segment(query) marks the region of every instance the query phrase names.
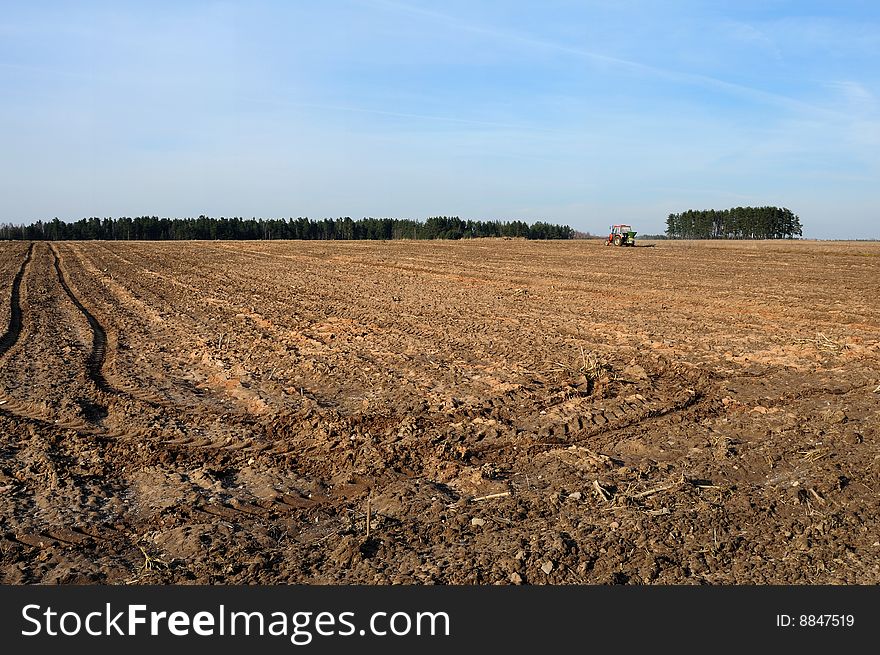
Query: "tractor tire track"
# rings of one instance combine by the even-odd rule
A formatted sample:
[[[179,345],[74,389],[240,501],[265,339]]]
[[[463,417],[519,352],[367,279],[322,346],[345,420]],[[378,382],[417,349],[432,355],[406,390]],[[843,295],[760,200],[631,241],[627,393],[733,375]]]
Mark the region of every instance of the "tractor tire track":
[[[106,340],[104,361],[101,370],[102,377],[114,393],[146,404],[152,408],[173,408],[177,406],[166,397],[151,388],[144,388],[119,371],[118,355],[120,336],[126,336],[130,329],[126,324],[116,325],[111,315],[103,313],[101,326],[105,332]],[[78,269],[71,277],[81,294],[90,295],[94,304],[97,298],[94,287],[99,287],[112,297],[114,306],[127,308],[132,317],[145,318],[155,326],[161,326],[163,321],[151,307],[136,299],[122,286],[105,273],[84,253],[78,248],[70,246],[75,257]],[[135,330],[144,339],[153,339],[141,329]],[[91,290],[82,284],[83,279],[92,284]],[[84,276],[79,280],[74,279],[77,271]],[[139,377],[143,378],[144,373],[142,370]],[[101,280],[102,272],[105,277]]]
[[[25,424],[38,425],[43,429],[51,428],[70,429],[80,432],[89,431],[91,422],[67,412],[56,413],[39,393],[33,393],[33,386],[36,382],[27,366],[22,370],[22,362],[30,360],[28,348],[44,342],[45,337],[37,336],[41,329],[40,313],[32,310],[32,293],[40,296],[51,284],[48,261],[43,262],[43,256],[48,255],[49,249],[32,242],[28,247],[24,261],[15,277],[10,291],[9,328],[0,339],[0,357],[5,357],[3,373],[10,378],[5,389],[0,390],[0,413]],[[85,399],[83,409],[87,412],[99,407]],[[17,397],[16,389],[24,391],[32,390],[28,397]]]
[[[0,360],[19,342],[23,327],[23,317],[24,313],[21,306],[21,285],[32,258],[35,243],[30,243],[26,255],[13,280],[10,298],[9,322],[6,330],[0,339]],[[53,423],[39,412],[34,412],[23,403],[0,392],[0,414],[12,418],[36,423],[43,427],[53,427]]]
[[[71,302],[87,321],[92,333],[92,348],[86,360],[86,366],[88,377],[102,393],[115,397],[120,401],[111,406],[110,410],[96,404],[95,409],[105,415],[96,414],[97,420],[89,420],[90,426],[74,426],[81,434],[86,433],[122,441],[138,442],[153,438],[163,442],[180,436],[175,430],[169,430],[167,425],[150,429],[132,429],[131,424],[135,417],[151,416],[150,422],[173,423],[180,419],[188,423],[182,413],[187,409],[156,393],[152,393],[137,386],[115,370],[118,339],[116,333],[99,320],[95,314],[84,305],[77,294],[88,294],[95,291],[89,288],[98,279],[89,277],[89,263],[77,262],[78,266],[65,270],[64,258],[52,244],[53,264],[59,284]],[[77,293],[71,288],[71,284],[77,285]],[[78,273],[84,274],[84,278],[77,280]],[[79,252],[75,250],[73,255],[80,256]]]
[[[228,408],[210,408],[193,400],[186,403],[137,386],[118,370],[117,352],[120,333],[125,334],[133,329],[142,340],[150,342],[174,337],[164,333],[163,321],[149,325],[150,330],[159,331],[160,336],[150,332],[137,318],[143,318],[138,306],[131,307],[131,296],[125,293],[125,287],[112,279],[101,281],[101,267],[76,247],[57,251],[53,245],[54,265],[60,285],[74,305],[87,320],[93,334],[93,347],[87,361],[89,376],[102,392],[113,395],[121,401],[111,405],[107,419],[92,423],[91,430],[84,426],[75,426],[80,433],[87,432],[121,441],[152,441],[183,446],[190,450],[213,450],[255,452],[261,446],[248,437],[251,430],[247,429],[230,443],[226,432],[220,435],[205,434],[205,416],[209,414],[220,420],[222,416],[228,423]],[[99,319],[100,307],[104,306],[99,298],[108,293],[115,302],[115,309],[125,309],[133,322],[117,318],[112,311]],[[147,417],[154,426],[148,429],[132,429],[132,424]],[[89,298],[94,307],[91,311],[82,304],[77,293]],[[174,306],[170,298],[158,304],[162,306]],[[76,265],[70,266],[70,251]]]
[[[155,293],[154,284],[142,289],[129,278],[127,269],[114,268],[112,274],[105,261],[94,259],[80,247],[73,245],[62,251],[65,256],[71,251],[77,266],[67,268],[70,283],[75,285],[79,293],[90,298],[95,315],[100,316],[107,336],[107,348],[102,375],[116,394],[134,402],[116,404],[117,411],[125,407],[130,412],[136,412],[138,404],[148,406],[154,422],[163,426],[135,432],[121,425],[113,436],[124,440],[151,441],[184,446],[191,449],[233,450],[240,449],[251,451],[253,444],[248,436],[252,430],[248,415],[230,415],[230,407],[210,406],[200,391],[182,379],[169,386],[168,380],[179,376],[173,368],[169,370],[168,362],[154,361],[144,366],[134,375],[131,361],[126,362],[118,357],[122,341],[147,343],[164,342],[177,338],[165,326],[166,320],[151,308],[184,306],[173,296],[162,296]],[[240,420],[246,424],[231,444],[225,431],[220,437],[204,433],[212,431],[207,415],[228,424]],[[151,305],[134,296],[129,287],[155,295],[156,300]],[[101,250],[119,260],[124,259],[102,245]],[[133,423],[127,419],[125,425]]]
[[[167,275],[156,272],[142,264],[134,263],[103,245],[98,251],[126,264],[122,267],[114,266],[112,278],[104,282],[104,288],[115,300],[114,311],[124,315],[119,321],[132,333],[151,341],[175,340],[176,336],[169,329],[166,318],[153,307],[175,308],[173,316],[175,320],[185,320],[188,324],[187,330],[194,334],[201,334],[207,326],[192,309],[202,302],[201,290],[177,281]],[[173,371],[160,364],[155,365],[154,370],[163,374],[148,387],[131,383],[117,384],[137,399],[181,411],[196,411],[203,415],[207,410],[222,416],[230,410],[226,407],[208,408],[205,396],[199,393],[194,397],[194,389],[181,373],[190,367],[189,361],[182,369],[178,361]],[[79,248],[74,248],[75,252],[86,270],[99,271],[108,263],[90,257]],[[199,351],[212,353],[217,335],[196,336]],[[124,371],[105,371],[105,376],[119,383]],[[217,372],[216,368],[206,367],[201,370],[206,379]],[[143,276],[149,277],[154,283],[143,285]],[[220,399],[229,400],[228,395],[220,394]],[[145,374],[141,371],[137,379],[143,380]],[[169,385],[169,379],[177,381]]]
[[[9,323],[6,331],[0,339],[0,358],[17,342],[21,332],[22,326],[23,314],[20,302],[20,293],[21,283],[26,271],[26,269],[31,260],[34,244],[30,243],[26,256],[19,269],[13,281],[11,293]]]
[[[71,301],[83,315],[88,322],[92,332],[92,347],[86,362],[87,371],[90,378],[101,392],[108,393],[115,393],[115,390],[109,385],[102,372],[106,355],[107,339],[107,333],[101,324],[82,303],[70,288],[60,265],[60,258],[54,246],[50,246],[54,259],[53,264],[60,284]]]

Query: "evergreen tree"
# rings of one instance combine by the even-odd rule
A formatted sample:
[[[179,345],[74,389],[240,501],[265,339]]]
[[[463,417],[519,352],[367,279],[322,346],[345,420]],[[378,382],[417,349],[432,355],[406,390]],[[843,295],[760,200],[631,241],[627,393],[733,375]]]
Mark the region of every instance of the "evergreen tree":
[[[688,239],[772,239],[793,238],[802,236],[802,227],[799,217],[786,208],[766,207],[738,207],[722,210],[688,210],[675,214],[669,214],[666,221],[666,233],[669,238]]]

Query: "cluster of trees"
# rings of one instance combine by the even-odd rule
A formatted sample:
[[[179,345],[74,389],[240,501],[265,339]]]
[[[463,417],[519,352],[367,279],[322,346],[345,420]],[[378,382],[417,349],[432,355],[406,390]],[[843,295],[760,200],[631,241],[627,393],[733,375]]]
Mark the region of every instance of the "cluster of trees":
[[[397,239],[455,239],[485,237],[521,237],[529,239],[572,239],[575,231],[569,226],[537,222],[530,224],[520,221],[478,221],[442,216],[429,218],[424,222],[410,219],[374,218],[351,219],[345,218],[314,220],[308,218],[274,219],[213,218],[202,215],[197,218],[160,218],[152,216],[109,218],[86,218],[69,223],[55,219],[47,222],[39,221],[26,225],[0,225],[0,238],[31,240],[147,240],[229,239],[246,240],[281,239],[344,240]]]
[[[575,231],[567,225],[552,224],[539,221],[531,224],[521,221],[485,221],[463,220],[458,217],[450,217],[443,216],[428,218],[421,229],[421,235],[412,238],[445,238],[450,239],[492,237],[520,237],[528,239],[574,239]]]
[[[802,237],[802,226],[798,216],[788,209],[769,206],[763,207],[739,207],[722,210],[690,210],[676,214],[668,214],[666,233],[669,238],[690,239],[772,239]]]

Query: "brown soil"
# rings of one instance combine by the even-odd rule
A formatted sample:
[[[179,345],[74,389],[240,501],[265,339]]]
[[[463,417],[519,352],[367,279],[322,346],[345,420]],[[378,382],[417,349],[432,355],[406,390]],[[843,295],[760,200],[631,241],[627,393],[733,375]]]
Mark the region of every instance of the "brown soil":
[[[481,240],[465,242],[364,242],[2,243],[0,254],[0,583],[448,583],[853,584],[880,583],[880,245],[860,243],[656,243],[656,247],[610,248],[595,243]]]

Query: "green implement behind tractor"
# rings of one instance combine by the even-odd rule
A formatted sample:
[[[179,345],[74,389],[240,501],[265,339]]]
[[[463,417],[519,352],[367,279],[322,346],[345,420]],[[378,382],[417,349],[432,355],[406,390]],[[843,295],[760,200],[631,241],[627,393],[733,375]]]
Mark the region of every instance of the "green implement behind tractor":
[[[635,246],[635,238],[636,232],[632,230],[630,225],[621,224],[619,225],[615,225],[610,228],[610,233],[605,245],[626,246]]]

